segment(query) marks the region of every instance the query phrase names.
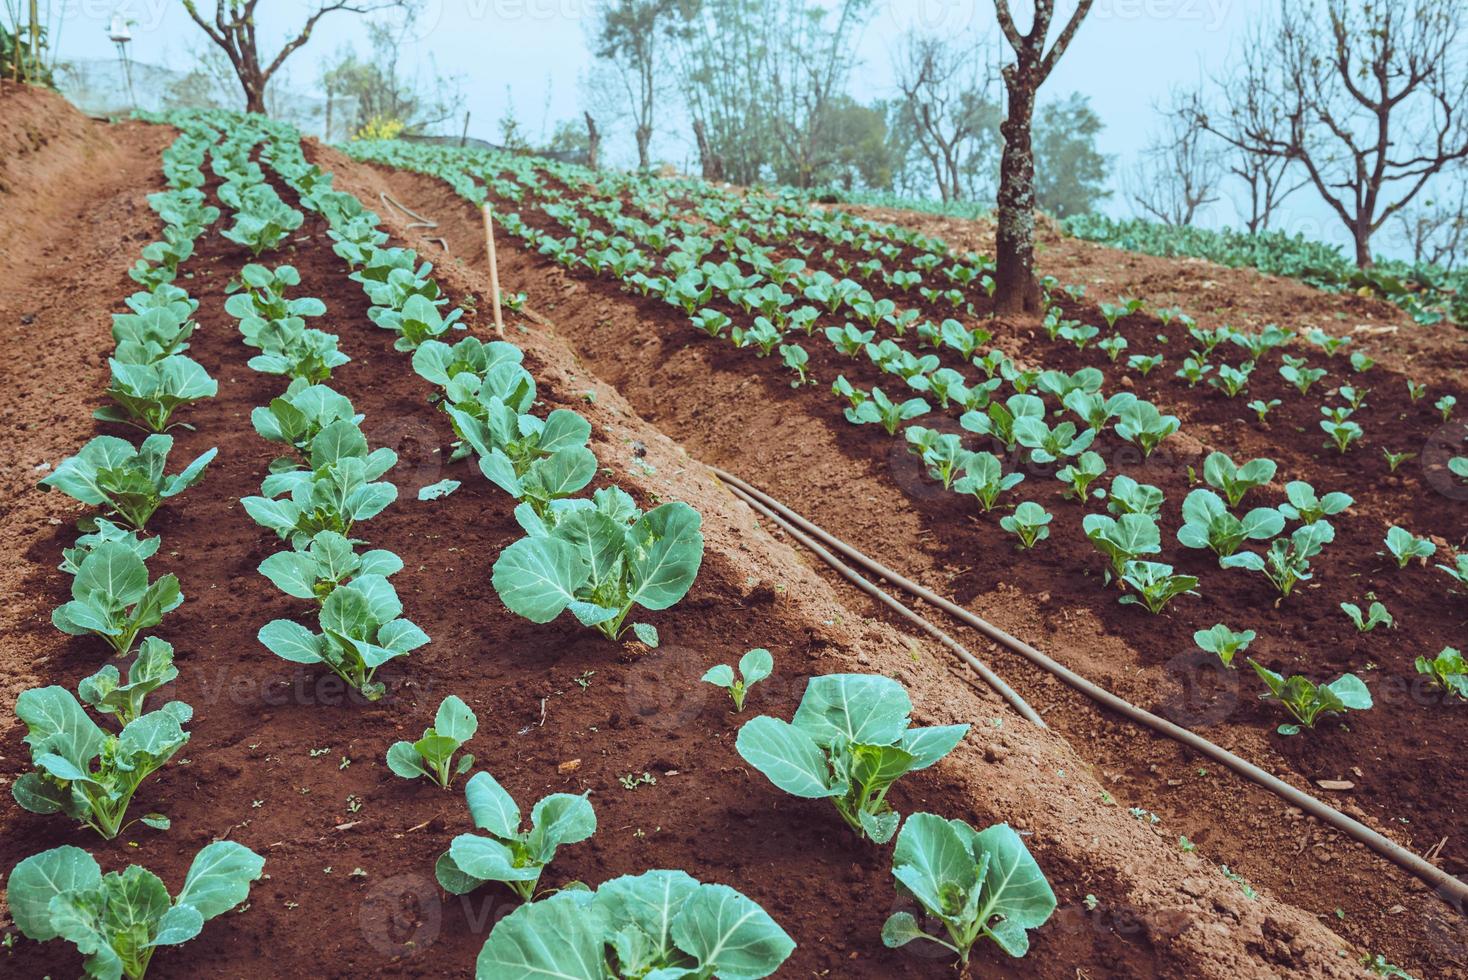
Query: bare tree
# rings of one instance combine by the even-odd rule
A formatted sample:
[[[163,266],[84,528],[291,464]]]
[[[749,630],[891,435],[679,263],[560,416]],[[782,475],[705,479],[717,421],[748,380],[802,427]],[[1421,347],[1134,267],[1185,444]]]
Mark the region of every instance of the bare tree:
[[[256,8],[260,0],[215,0],[215,10],[212,22],[200,14],[196,0],[181,0],[188,14],[213,42],[223,50],[235,72],[244,91],[247,112],[265,113],[266,86],[289,56],[307,43],[318,22],[328,14],[338,12],[365,14],[406,5],[406,0],[329,0],[313,8],[302,26],[268,63],[263,65],[257,43]]]
[[[893,56],[894,70],[903,99],[898,113],[910,128],[915,142],[930,166],[942,201],[955,201],[963,197],[963,180],[969,159],[988,134],[989,76],[965,42],[909,32]]]
[[[1350,232],[1358,267],[1371,265],[1371,236],[1424,189],[1432,177],[1449,165],[1468,158],[1468,125],[1463,114],[1468,101],[1468,38],[1464,38],[1465,7],[1460,0],[1422,0],[1354,5],[1348,0],[1322,0],[1317,4],[1283,4],[1278,22],[1260,31],[1267,45],[1257,53],[1251,70],[1260,76],[1253,84],[1259,105],[1227,106],[1220,119],[1201,112],[1199,123],[1248,154],[1285,159],[1302,167],[1312,186]]]
[[[1039,312],[1041,304],[1040,290],[1034,274],[1035,189],[1032,124],[1037,90],[1050,73],[1068,46],[1090,8],[1092,0],[1081,0],[1047,51],[1046,46],[1054,14],[1055,0],[1034,0],[1034,16],[1029,32],[1021,33],[1015,23],[1008,0],[994,0],[1000,27],[1014,54],[1014,61],[1004,66],[1002,73],[1008,100],[1006,117],[1000,128],[1005,143],[1001,158],[996,238],[995,310],[1003,313]]]
[[[1398,211],[1394,217],[1403,236],[1411,249],[1414,263],[1437,265],[1447,269],[1455,269],[1468,255],[1468,211],[1468,176],[1459,180],[1456,196],[1450,196],[1443,200],[1425,200]]]
[[[1223,175],[1218,151],[1209,134],[1196,124],[1196,117],[1185,110],[1170,109],[1164,112],[1165,126],[1144,151],[1130,178],[1129,196],[1140,211],[1165,224],[1179,226],[1192,224],[1199,209],[1219,200],[1218,187]]]
[[[594,118],[590,112],[586,110],[584,117],[587,133],[587,167],[592,170],[597,170],[599,166],[601,135]]]
[[[682,0],[611,0],[603,7],[600,17],[592,26],[596,56],[615,68],[625,91],[633,120],[639,167],[646,169],[651,165],[650,145],[654,130],[656,105],[662,86],[658,73],[662,65],[662,42],[677,33],[688,15],[688,5]]]

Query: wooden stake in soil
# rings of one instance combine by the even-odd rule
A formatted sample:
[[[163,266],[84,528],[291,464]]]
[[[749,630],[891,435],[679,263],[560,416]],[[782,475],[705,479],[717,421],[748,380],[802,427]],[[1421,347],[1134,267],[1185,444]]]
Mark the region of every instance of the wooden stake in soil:
[[[502,316],[500,287],[498,275],[491,206],[487,203],[481,207],[486,238],[491,292],[496,333],[502,337],[504,333]]]

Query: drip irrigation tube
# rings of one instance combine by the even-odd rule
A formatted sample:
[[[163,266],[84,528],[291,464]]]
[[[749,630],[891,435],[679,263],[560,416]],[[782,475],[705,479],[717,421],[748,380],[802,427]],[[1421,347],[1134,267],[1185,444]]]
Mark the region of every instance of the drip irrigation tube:
[[[858,588],[922,629],[956,654],[992,689],[997,693],[1028,721],[1042,729],[1048,727],[1041,716],[1001,678],[970,652],[945,632],[843,563],[814,540],[749,494],[731,485],[731,490],[752,508],[774,521],[801,544],[815,553],[836,571]]]
[[[404,225],[405,230],[419,227],[427,229],[434,229],[438,227],[438,223],[434,220],[426,217],[400,203],[391,195],[384,191],[379,191],[379,198],[381,202],[396,209],[406,215],[415,220]]]
[[[1468,885],[1358,821],[1194,732],[1138,707],[1068,669],[1045,654],[945,598],[895,572],[833,536],[750,484],[716,467],[710,467],[715,476],[744,499],[749,500],[808,540],[813,539],[837,552],[857,566],[926,603],[940,609],[1056,677],[1095,702],[1212,759],[1364,845],[1435,889],[1437,895],[1460,913],[1468,912]],[[839,564],[822,548],[815,552],[834,567]]]

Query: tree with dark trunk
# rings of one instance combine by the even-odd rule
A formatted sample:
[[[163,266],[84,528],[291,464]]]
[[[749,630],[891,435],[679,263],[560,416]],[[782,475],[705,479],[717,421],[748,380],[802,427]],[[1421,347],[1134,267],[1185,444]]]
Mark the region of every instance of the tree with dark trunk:
[[[588,110],[584,115],[587,132],[587,165],[590,170],[599,170],[599,156],[601,135],[594,118]]]
[[[268,83],[290,55],[307,43],[317,23],[328,14],[338,12],[365,14],[405,6],[405,0],[328,0],[313,9],[302,26],[268,63],[262,64],[256,37],[256,8],[260,0],[215,0],[215,10],[212,22],[201,15],[196,0],[181,0],[188,14],[213,42],[224,51],[242,87],[248,112],[265,113],[265,94]]]
[[[1079,0],[1076,9],[1047,51],[1046,46],[1054,12],[1055,0],[1035,0],[1033,24],[1027,33],[1021,33],[1015,23],[1008,0],[994,0],[1000,27],[1014,54],[1014,61],[1002,68],[1008,103],[1001,129],[1003,140],[997,205],[995,311],[1002,313],[1038,313],[1042,305],[1039,286],[1034,273],[1035,175],[1032,124],[1037,90],[1062,56],[1090,8],[1093,0]]]
[[[657,98],[663,87],[658,74],[663,62],[660,42],[677,35],[692,12],[686,0],[611,0],[592,27],[596,56],[615,68],[625,90],[633,121],[639,168],[646,170],[651,164],[650,147],[655,125]]]
[[[1283,159],[1302,168],[1311,185],[1349,231],[1358,268],[1372,264],[1371,236],[1412,201],[1441,171],[1468,158],[1468,14],[1461,0],[1415,0],[1357,5],[1347,0],[1323,0],[1318,4],[1282,4],[1279,21],[1258,31],[1268,46],[1244,67],[1259,77],[1251,84],[1263,106],[1226,102],[1218,118],[1200,109],[1199,123],[1242,151],[1260,157]]]

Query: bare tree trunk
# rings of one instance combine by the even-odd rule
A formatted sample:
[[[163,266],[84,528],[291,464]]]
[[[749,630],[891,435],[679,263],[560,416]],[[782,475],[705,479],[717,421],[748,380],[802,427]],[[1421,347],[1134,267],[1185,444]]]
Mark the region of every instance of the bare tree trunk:
[[[1008,92],[1007,119],[1000,125],[1004,143],[1001,160],[996,241],[995,310],[1004,313],[1039,313],[1041,306],[1040,290],[1033,271],[1035,217],[1034,158],[1031,137],[1031,124],[1034,106],[1034,92],[1027,80],[1019,80],[1017,72],[1006,69],[1005,76]]]
[[[599,155],[601,135],[594,119],[589,112],[585,112],[584,116],[587,128],[588,136],[587,167],[596,171],[599,167]]]
[[[724,180],[724,170],[722,160],[713,150],[707,137],[706,129],[702,120],[695,119],[692,126],[696,144],[700,159],[701,175],[705,180],[716,181]]]
[[[640,169],[647,170],[650,166],[649,147],[652,134],[651,126],[638,126],[635,132],[635,136]]]

